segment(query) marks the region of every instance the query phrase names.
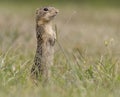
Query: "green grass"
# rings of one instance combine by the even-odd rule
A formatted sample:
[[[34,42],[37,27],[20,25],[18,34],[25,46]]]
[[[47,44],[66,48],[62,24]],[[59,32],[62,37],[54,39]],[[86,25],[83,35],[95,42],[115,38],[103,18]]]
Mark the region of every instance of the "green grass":
[[[52,74],[49,85],[48,83],[44,88],[39,82],[38,86],[34,85],[30,77],[30,70],[32,66],[36,47],[35,27],[34,16],[34,11],[38,6],[33,5],[32,7],[27,6],[22,8],[18,8],[17,6],[6,6],[6,3],[5,6],[1,6],[0,25],[0,85],[0,97],[60,97],[119,97],[120,93],[120,58],[119,60],[120,55],[119,51],[120,47],[120,27],[120,16],[119,9],[109,8],[96,9],[91,7],[87,7],[69,6],[64,7],[58,6],[60,10],[60,14],[56,17],[55,22],[57,25],[58,36],[58,40],[60,44],[60,47],[56,42],[56,49],[54,63],[56,64],[51,68]]]

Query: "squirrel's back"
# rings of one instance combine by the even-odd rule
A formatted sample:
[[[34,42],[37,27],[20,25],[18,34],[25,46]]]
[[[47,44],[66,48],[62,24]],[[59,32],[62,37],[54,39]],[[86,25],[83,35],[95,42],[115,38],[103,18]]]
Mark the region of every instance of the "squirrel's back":
[[[40,8],[36,10],[36,31],[37,43],[37,47],[35,56],[34,60],[34,64],[31,71],[33,75],[38,78],[38,76],[42,77],[43,80],[47,80],[49,78],[50,74],[50,68],[52,64],[53,66],[54,51],[54,47],[56,36],[56,35],[53,29],[52,28],[52,21],[57,14],[58,12],[58,10],[53,7],[42,7],[44,8]]]

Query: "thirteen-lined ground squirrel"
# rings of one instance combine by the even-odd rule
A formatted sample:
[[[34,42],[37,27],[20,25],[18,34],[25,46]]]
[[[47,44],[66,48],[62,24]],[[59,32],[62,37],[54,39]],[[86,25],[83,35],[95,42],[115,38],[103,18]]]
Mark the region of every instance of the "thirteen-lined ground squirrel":
[[[50,75],[50,68],[53,63],[54,53],[54,46],[56,37],[56,33],[55,32],[52,28],[52,21],[59,11],[57,11],[59,10],[53,7],[42,7],[44,8],[40,8],[36,10],[36,30],[37,44],[37,48],[34,60],[34,65],[32,67],[31,71],[32,77],[37,78],[39,78],[45,81],[49,79]]]

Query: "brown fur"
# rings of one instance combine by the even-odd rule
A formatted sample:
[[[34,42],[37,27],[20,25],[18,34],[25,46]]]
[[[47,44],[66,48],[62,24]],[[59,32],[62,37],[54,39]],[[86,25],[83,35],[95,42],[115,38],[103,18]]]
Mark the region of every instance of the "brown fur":
[[[37,9],[36,14],[36,32],[37,44],[37,48],[34,60],[34,63],[31,70],[32,76],[33,77],[36,79],[36,78],[40,78],[40,79],[45,81],[49,79],[50,75],[50,68],[52,64],[53,66],[54,50],[54,45],[55,43],[56,35],[52,28],[52,19],[57,15],[58,11],[58,10],[53,7],[45,7],[43,8]],[[45,9],[46,8],[48,9]]]

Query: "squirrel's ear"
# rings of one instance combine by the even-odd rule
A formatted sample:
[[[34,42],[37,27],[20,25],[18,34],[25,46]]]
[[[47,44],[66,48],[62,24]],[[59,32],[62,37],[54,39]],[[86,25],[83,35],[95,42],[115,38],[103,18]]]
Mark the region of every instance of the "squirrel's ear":
[[[39,8],[36,9],[36,14],[38,14]]]

